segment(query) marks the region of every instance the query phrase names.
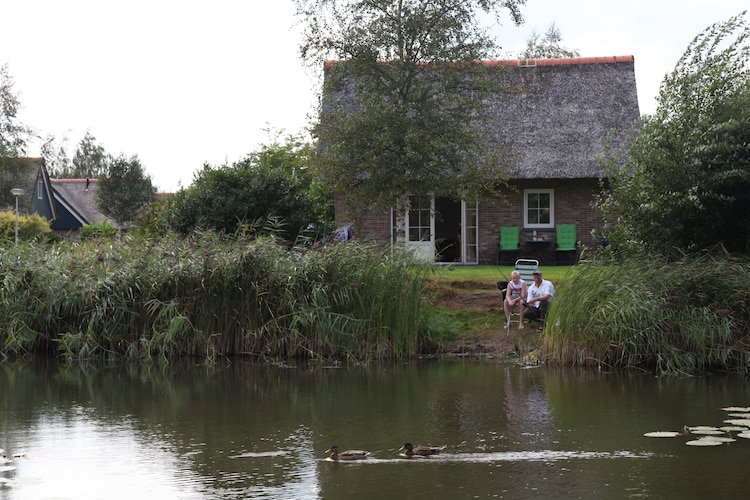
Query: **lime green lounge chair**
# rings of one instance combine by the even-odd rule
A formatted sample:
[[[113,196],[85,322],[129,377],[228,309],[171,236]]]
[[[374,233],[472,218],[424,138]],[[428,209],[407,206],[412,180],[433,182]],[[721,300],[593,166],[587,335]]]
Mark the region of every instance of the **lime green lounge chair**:
[[[505,261],[506,265],[512,265],[519,257],[520,246],[519,231],[519,226],[500,226],[500,239],[498,245],[496,263],[498,265],[502,265]],[[513,257],[509,260],[502,260],[503,254],[507,254],[511,253]]]
[[[558,258],[559,253],[566,254],[572,258],[564,262],[573,265],[577,263],[578,251],[577,243],[576,224],[558,224],[556,227],[556,238],[555,265],[558,265],[560,262]]]

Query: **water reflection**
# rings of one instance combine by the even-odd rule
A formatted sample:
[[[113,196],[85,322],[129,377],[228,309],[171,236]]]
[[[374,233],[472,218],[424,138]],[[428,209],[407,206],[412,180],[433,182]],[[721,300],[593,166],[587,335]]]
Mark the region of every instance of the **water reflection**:
[[[680,441],[643,438],[647,431],[681,429],[683,425],[717,424],[724,416],[721,407],[749,405],[750,395],[743,380],[733,378],[659,379],[643,374],[616,374],[541,368],[527,369],[493,362],[435,361],[348,369],[302,365],[294,367],[258,366],[241,361],[213,367],[176,364],[164,368],[129,366],[63,366],[42,362],[0,365],[0,446],[10,457],[0,464],[0,500],[39,498],[132,498],[229,499],[250,498],[323,499],[355,494],[360,498],[382,498],[386,491],[415,498],[530,497],[688,498],[720,494],[731,497],[743,491],[734,475],[737,465],[750,458],[750,441],[710,450],[689,449]],[[340,464],[326,459],[324,451],[333,444],[372,452],[367,461]],[[405,458],[398,451],[405,441],[447,447],[438,456]]]

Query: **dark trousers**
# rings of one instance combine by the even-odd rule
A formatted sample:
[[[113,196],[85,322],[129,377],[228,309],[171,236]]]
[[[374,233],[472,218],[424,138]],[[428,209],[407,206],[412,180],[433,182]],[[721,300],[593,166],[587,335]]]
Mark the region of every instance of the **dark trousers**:
[[[532,306],[525,309],[524,314],[524,320],[535,320],[540,322],[540,324],[543,324],[546,318],[547,312],[549,305],[549,301],[545,301],[540,303],[539,308],[534,307]]]

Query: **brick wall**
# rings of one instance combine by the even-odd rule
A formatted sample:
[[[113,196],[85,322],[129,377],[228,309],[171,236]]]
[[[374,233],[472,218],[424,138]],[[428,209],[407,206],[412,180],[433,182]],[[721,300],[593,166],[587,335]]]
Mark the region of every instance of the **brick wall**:
[[[492,265],[496,264],[496,253],[500,225],[519,226],[521,230],[521,257],[535,258],[535,251],[524,242],[532,237],[532,230],[523,227],[523,190],[531,188],[544,189],[554,189],[555,217],[555,224],[576,223],[577,240],[588,247],[598,246],[599,242],[592,239],[591,230],[603,226],[600,212],[591,206],[595,196],[600,190],[596,179],[570,180],[521,181],[514,185],[514,189],[505,192],[505,201],[495,200],[482,202],[479,206],[479,263]],[[374,241],[386,246],[391,243],[390,211],[369,214],[357,221],[343,206],[343,195],[336,194],[336,221],[338,225],[353,224],[355,237],[367,241]],[[544,256],[550,266],[554,261],[554,246],[550,245]],[[545,236],[554,240],[555,236],[554,228],[549,230],[538,230],[538,236]]]

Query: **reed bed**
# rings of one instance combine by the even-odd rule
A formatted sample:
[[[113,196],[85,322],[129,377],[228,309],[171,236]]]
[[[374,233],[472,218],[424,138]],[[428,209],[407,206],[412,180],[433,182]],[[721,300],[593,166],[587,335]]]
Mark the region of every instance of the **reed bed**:
[[[695,374],[711,371],[728,371],[746,374],[750,369],[750,275],[746,262],[722,254],[682,258],[676,261],[665,258],[633,258],[621,263],[603,262],[584,263],[573,268],[559,286],[550,309],[542,350],[543,358],[556,363],[607,368],[639,368],[663,374]]]
[[[168,237],[154,241],[123,236],[116,239],[95,239],[44,246],[25,244],[0,250],[0,356],[16,356],[51,351],[66,359],[119,358],[165,362],[181,355],[213,360],[220,356],[253,355],[273,358],[296,357],[365,361],[371,359],[395,359],[417,355],[421,347],[422,308],[425,267],[415,264],[408,256],[354,242],[329,247],[322,251],[290,250],[271,238],[223,238],[208,232],[189,238]]]

